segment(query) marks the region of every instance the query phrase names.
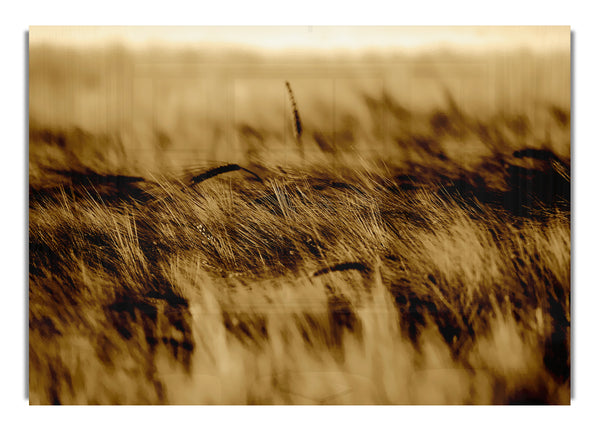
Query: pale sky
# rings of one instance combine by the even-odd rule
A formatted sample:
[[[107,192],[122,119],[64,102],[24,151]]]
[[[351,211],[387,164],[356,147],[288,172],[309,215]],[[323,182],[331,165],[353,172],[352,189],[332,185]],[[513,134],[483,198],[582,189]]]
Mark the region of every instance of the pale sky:
[[[136,48],[151,46],[204,47],[208,45],[219,45],[247,47],[270,50],[301,49],[311,51],[344,50],[393,49],[411,52],[429,48],[457,48],[462,50],[477,51],[496,49],[526,48],[535,51],[568,51],[570,47],[570,28],[566,26],[542,27],[538,26],[512,27],[475,26],[467,27],[394,27],[388,26],[366,27],[311,27],[307,26],[267,27],[220,27],[216,26],[194,27],[181,26],[165,27],[146,27],[140,26],[118,27],[60,27],[32,26],[30,30],[30,45],[47,42],[71,46],[100,46],[115,42]]]

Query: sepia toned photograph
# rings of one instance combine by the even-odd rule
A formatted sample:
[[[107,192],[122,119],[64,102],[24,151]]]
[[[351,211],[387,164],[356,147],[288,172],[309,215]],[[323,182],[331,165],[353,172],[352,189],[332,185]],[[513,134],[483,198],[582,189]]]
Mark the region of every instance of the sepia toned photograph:
[[[42,405],[571,405],[571,29],[567,26],[392,27],[388,26],[120,27],[31,26],[28,35],[29,227],[28,332],[29,404]]]

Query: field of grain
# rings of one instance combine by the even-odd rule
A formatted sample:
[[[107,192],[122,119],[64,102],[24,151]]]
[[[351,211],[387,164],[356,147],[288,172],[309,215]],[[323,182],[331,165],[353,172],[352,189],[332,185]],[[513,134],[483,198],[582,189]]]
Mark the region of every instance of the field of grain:
[[[570,404],[570,244],[570,53],[534,54],[525,51],[460,54],[444,51],[414,55],[368,55],[258,54],[246,51],[132,50],[117,46],[87,50],[31,44],[29,63],[29,403],[34,404]]]

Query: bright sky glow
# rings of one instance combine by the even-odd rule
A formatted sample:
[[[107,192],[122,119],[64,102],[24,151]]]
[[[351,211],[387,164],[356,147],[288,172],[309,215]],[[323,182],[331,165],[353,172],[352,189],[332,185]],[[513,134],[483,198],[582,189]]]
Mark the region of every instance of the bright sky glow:
[[[145,27],[141,26],[119,27],[49,27],[35,26],[30,28],[30,45],[45,42],[71,46],[100,46],[116,42],[135,48],[150,46],[204,47],[208,45],[233,47],[237,46],[271,50],[300,49],[311,51],[344,50],[394,49],[411,52],[429,48],[455,48],[472,51],[499,49],[526,48],[535,51],[568,51],[570,46],[570,28],[566,26],[543,27],[535,26],[489,27],[393,27],[389,26],[367,27],[311,27],[307,26],[267,27],[189,27],[185,26],[167,27]]]

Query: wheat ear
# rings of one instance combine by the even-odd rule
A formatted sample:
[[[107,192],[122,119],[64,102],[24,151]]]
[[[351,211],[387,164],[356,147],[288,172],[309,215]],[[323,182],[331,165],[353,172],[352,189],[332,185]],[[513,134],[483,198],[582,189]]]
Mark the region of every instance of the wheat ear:
[[[303,130],[298,108],[296,102],[290,83],[287,80],[285,83],[292,108],[293,118],[293,127],[295,135],[296,142],[301,156],[304,160],[304,149],[302,143],[302,132]]]

